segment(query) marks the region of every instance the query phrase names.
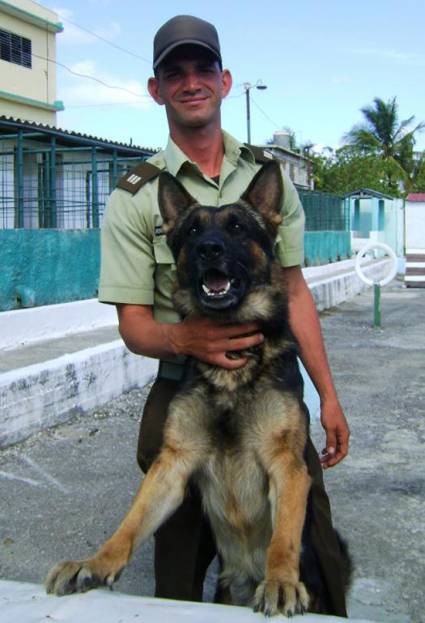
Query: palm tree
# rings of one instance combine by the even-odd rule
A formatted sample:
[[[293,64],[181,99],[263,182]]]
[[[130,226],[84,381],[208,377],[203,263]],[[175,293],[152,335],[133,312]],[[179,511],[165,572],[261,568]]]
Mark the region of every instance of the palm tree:
[[[413,150],[415,143],[415,134],[425,128],[425,123],[421,122],[412,129],[411,126],[414,120],[414,115],[399,123],[398,116],[398,105],[395,97],[387,102],[379,98],[375,98],[372,105],[365,106],[361,109],[366,121],[355,126],[343,137],[356,153],[367,156],[378,156],[383,162],[383,173],[387,180],[388,190],[397,192],[400,180],[407,189],[411,185],[414,167]]]

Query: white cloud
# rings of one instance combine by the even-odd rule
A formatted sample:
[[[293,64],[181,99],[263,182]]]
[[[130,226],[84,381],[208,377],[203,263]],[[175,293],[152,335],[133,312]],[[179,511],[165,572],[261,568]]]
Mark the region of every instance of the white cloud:
[[[81,77],[62,70],[63,74],[58,83],[62,85],[59,89],[59,98],[63,100],[65,107],[69,107],[122,104],[138,108],[146,108],[150,106],[151,100],[141,82],[133,79],[123,80],[121,76],[108,73],[99,69],[93,60],[84,60],[71,65],[70,69],[77,74],[82,74]]]
[[[425,65],[425,55],[416,53],[406,52],[391,49],[371,48],[365,48],[363,49],[359,48],[350,50],[353,54],[373,57],[382,59],[383,60],[395,61],[403,64],[417,66]]]

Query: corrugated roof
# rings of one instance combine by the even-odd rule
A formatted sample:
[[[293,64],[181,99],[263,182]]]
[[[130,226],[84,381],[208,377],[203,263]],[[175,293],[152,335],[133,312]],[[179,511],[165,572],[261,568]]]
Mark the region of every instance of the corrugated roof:
[[[410,193],[407,197],[407,201],[414,202],[425,202],[425,193]]]
[[[119,142],[87,134],[63,129],[46,124],[23,120],[22,119],[0,115],[0,137],[1,135],[1,129],[6,127],[18,129],[22,129],[28,131],[34,131],[59,136],[65,139],[78,139],[84,142],[98,143],[105,147],[116,148],[121,148],[127,150],[134,150],[134,152],[142,152],[149,155],[157,152],[159,148],[149,148],[131,144]]]

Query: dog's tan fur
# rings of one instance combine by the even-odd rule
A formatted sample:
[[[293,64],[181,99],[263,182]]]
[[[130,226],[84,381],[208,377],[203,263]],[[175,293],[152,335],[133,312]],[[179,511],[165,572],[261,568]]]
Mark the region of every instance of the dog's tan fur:
[[[61,563],[52,570],[47,579],[47,591],[59,594],[85,590],[103,584],[111,585],[129,561],[136,548],[162,524],[182,502],[189,479],[197,483],[216,539],[217,548],[223,560],[222,585],[227,588],[232,603],[252,605],[267,614],[304,612],[310,599],[299,575],[301,539],[310,481],[303,458],[306,436],[306,423],[299,396],[291,390],[281,389],[276,379],[280,357],[295,347],[290,334],[286,331],[266,339],[243,367],[236,370],[228,370],[195,361],[195,380],[182,390],[171,403],[164,433],[164,442],[161,452],[148,472],[127,515],[114,535],[88,560]],[[225,316],[226,322],[267,322],[276,312],[276,306],[285,313],[286,308],[281,296],[282,284],[270,281],[251,287],[240,306]],[[281,202],[275,191],[267,194],[261,185],[279,184],[274,169],[269,165],[267,181],[258,176],[239,204],[254,214],[257,225],[272,234],[280,221],[276,206]],[[160,180],[165,226],[170,237],[189,210],[200,207],[192,201],[183,215],[175,213],[174,204],[183,201],[184,189],[174,189],[169,179]],[[176,290],[175,305],[182,315],[193,313],[195,304],[191,288],[182,286]],[[252,258],[259,272],[264,271],[268,261],[261,246],[254,241],[248,241]],[[188,268],[187,249],[183,248],[176,259],[179,274]],[[232,213],[232,205],[216,217],[226,223],[226,211]],[[210,218],[209,213],[201,213],[205,222]]]

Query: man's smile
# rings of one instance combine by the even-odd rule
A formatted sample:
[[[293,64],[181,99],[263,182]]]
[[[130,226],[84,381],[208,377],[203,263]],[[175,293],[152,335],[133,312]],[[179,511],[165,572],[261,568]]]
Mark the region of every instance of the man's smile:
[[[180,103],[188,105],[195,105],[208,100],[208,96],[194,96],[192,97],[182,98],[178,100],[179,102]]]

